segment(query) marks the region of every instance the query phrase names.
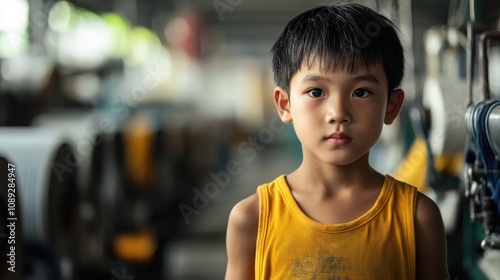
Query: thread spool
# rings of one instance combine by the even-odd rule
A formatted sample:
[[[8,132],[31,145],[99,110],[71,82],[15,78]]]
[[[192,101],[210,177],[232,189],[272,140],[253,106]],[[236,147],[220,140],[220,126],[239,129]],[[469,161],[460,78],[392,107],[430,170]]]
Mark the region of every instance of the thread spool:
[[[500,104],[496,104],[491,110],[486,121],[487,132],[486,133],[491,147],[495,153],[497,158],[500,158]]]
[[[434,155],[442,155],[453,154],[462,152],[465,146],[466,132],[464,116],[467,108],[466,99],[467,95],[465,82],[461,80],[444,77],[427,77],[424,86],[424,96],[423,103],[430,111],[431,118],[430,120],[429,139],[431,148]]]
[[[444,30],[432,28],[425,33],[425,38],[427,74],[424,82],[423,95],[423,105],[430,110],[430,118],[429,141],[433,155],[437,156],[444,155],[451,155],[463,152],[466,140],[466,127],[464,116],[466,114],[468,102],[468,89],[465,77],[465,50],[455,43],[449,41],[449,33],[454,29]],[[478,83],[471,85],[477,96]]]
[[[16,181],[19,186],[17,197],[19,201],[20,218],[22,225],[22,234],[17,237],[27,241],[31,241],[49,245],[54,255],[61,261],[71,259],[76,248],[75,233],[78,221],[77,208],[78,203],[76,181],[76,171],[77,167],[74,163],[74,156],[70,148],[66,143],[62,135],[45,130],[21,127],[0,129],[0,153],[9,158],[16,167]]]
[[[6,158],[0,156],[0,279],[11,280],[15,280],[20,279],[19,275],[21,274],[20,269],[23,258],[21,232],[21,224],[19,216],[20,210],[19,206],[18,185],[14,177],[13,184],[9,186],[9,173],[12,173],[11,177],[17,174]],[[11,253],[11,246],[14,246],[15,260],[15,273],[9,270],[11,258],[7,255]],[[16,220],[12,220],[15,225],[15,229],[7,226],[9,223],[9,218],[16,218]],[[9,215],[9,207],[14,210],[14,215]],[[11,193],[10,197],[11,199],[9,202],[9,193]]]
[[[38,116],[33,122],[34,126],[53,131],[65,136],[73,148],[78,167],[77,172],[80,206],[79,213],[82,223],[82,228],[78,230],[79,239],[82,245],[81,262],[91,262],[103,255],[105,234],[102,224],[103,217],[102,212],[102,196],[103,182],[102,178],[103,174],[103,152],[105,132],[99,125],[99,116],[93,113],[81,112],[59,112]]]
[[[101,188],[101,180],[103,169],[103,155],[103,144],[104,132],[98,126],[98,116],[91,113],[85,113],[73,112],[71,113],[63,113],[40,115],[33,122],[33,126],[51,130],[61,134],[68,139],[74,150],[75,156],[78,162],[78,184],[80,193],[84,196],[92,199],[91,203],[97,207],[98,203],[98,194]]]

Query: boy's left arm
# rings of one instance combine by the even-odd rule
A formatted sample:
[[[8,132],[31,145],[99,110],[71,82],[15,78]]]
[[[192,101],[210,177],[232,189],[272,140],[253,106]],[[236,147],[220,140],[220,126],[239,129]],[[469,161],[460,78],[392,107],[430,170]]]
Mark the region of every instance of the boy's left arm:
[[[435,280],[441,280],[450,279],[447,267],[446,244],[446,235],[440,211],[436,204],[430,198],[418,192],[416,206],[415,229],[416,251],[416,279]]]

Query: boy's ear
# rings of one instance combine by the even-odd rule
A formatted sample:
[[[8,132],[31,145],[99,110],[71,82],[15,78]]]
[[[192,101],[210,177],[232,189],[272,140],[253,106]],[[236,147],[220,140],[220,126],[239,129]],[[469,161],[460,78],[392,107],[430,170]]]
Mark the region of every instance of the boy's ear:
[[[276,87],[274,91],[274,101],[279,115],[281,120],[285,123],[290,123],[292,122],[292,118],[290,110],[290,106],[289,97],[287,93],[284,89],[280,87]]]
[[[387,105],[386,112],[384,120],[384,123],[388,125],[392,124],[398,115],[401,109],[404,102],[404,91],[401,89],[395,89],[397,90],[393,91],[389,98],[388,104]]]

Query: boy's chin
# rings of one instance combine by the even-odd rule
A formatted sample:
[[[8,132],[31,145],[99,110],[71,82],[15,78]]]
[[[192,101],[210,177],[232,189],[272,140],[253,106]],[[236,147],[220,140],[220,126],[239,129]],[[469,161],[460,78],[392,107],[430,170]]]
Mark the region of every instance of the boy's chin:
[[[352,167],[353,165],[357,165],[361,163],[365,163],[363,161],[365,157],[364,156],[366,155],[355,156],[353,155],[349,156],[335,155],[331,156],[327,156],[323,155],[325,156],[320,156],[319,160],[326,164],[327,164],[333,167],[338,167],[342,168],[347,167]]]

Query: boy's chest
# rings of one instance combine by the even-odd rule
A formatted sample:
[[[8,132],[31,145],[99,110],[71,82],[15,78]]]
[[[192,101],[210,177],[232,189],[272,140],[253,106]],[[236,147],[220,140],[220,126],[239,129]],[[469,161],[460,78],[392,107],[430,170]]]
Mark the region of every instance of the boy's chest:
[[[373,207],[377,200],[380,190],[376,190],[353,196],[348,196],[325,199],[316,199],[309,197],[295,196],[295,200],[303,212],[310,218],[318,222],[325,224],[338,224],[350,222],[360,217],[367,212]]]

